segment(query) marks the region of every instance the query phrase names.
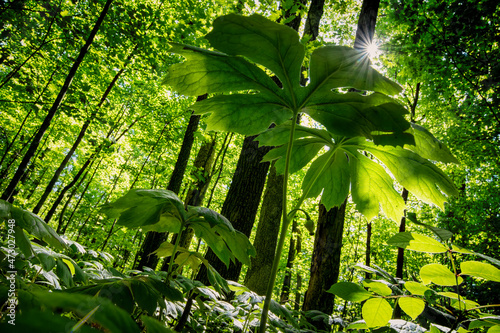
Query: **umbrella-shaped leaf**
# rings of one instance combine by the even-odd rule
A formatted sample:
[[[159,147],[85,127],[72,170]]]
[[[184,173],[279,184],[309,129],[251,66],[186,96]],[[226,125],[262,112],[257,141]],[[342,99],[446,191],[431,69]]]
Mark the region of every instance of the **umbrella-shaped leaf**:
[[[356,208],[369,220],[378,215],[380,206],[387,217],[391,218],[394,221],[398,222],[403,214],[405,206],[404,201],[397,191],[393,188],[393,180],[387,173],[382,166],[373,161],[361,154],[355,153],[352,157],[351,167],[352,181],[351,188],[353,200],[356,204]]]
[[[37,238],[46,242],[55,248],[61,250],[67,248],[66,244],[50,226],[38,216],[26,210],[14,206],[10,203],[0,199],[0,219],[13,219],[15,222],[15,227],[18,227],[24,230],[29,234],[34,236]],[[23,248],[20,247],[24,254],[29,251],[28,247],[24,244]],[[17,242],[17,238],[22,236],[16,232],[16,244]],[[20,246],[19,242],[18,246]]]
[[[447,146],[433,136],[428,130],[421,126],[411,122],[411,127],[408,132],[412,134],[415,141],[415,145],[410,145],[406,147],[413,151],[422,157],[434,161],[438,161],[446,163],[460,163],[451,153]]]
[[[375,155],[391,172],[399,183],[420,199],[430,204],[434,204],[443,209],[446,198],[442,192],[448,195],[457,195],[458,192],[453,183],[444,173],[431,162],[408,150],[399,147],[383,146],[378,146],[366,143],[366,149]]]
[[[118,218],[118,224],[130,227],[140,227],[146,231],[159,231],[179,232],[181,224],[186,218],[186,213],[183,202],[172,191],[164,190],[133,189],[123,196],[114,202],[103,206],[102,210],[109,218]]]

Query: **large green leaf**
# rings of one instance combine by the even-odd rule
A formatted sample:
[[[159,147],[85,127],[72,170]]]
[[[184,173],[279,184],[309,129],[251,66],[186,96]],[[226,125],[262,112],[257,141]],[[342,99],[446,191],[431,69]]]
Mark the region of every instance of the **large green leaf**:
[[[432,226],[418,221],[417,218],[416,214],[408,211],[407,216],[407,220],[411,221],[413,223],[423,226],[431,231],[438,236],[441,240],[441,241],[445,241],[449,239],[453,236],[453,233],[448,230],[437,227]]]
[[[415,145],[405,146],[409,149],[413,151],[422,157],[434,161],[438,161],[446,163],[460,163],[451,153],[447,146],[440,141],[435,138],[428,130],[421,126],[411,122],[411,127],[408,132],[412,134],[415,141]]]
[[[374,145],[367,142],[364,145],[366,149],[377,157],[391,172],[399,183],[407,189],[418,198],[429,204],[434,204],[444,210],[444,202],[447,200],[443,192],[448,195],[458,195],[458,191],[452,181],[438,168],[434,164],[411,151],[399,147],[383,146]]]
[[[427,291],[431,291],[433,290],[420,283],[413,281],[406,281],[404,285],[406,289],[412,293],[414,295],[424,296]]]
[[[145,231],[150,231],[179,232],[182,223],[188,216],[183,203],[172,191],[162,190],[132,189],[123,196],[114,202],[103,206],[102,210],[109,218],[118,218],[117,224],[131,228],[136,227],[140,227]]]
[[[390,304],[386,300],[382,298],[371,298],[364,303],[362,309],[362,316],[369,328],[370,327],[378,327],[387,325],[392,316],[392,308]]]
[[[178,233],[182,225],[192,227],[197,236],[204,239],[207,244],[226,265],[235,258],[246,264],[250,264],[250,256],[255,256],[255,250],[247,237],[234,229],[231,224],[225,217],[214,211],[207,208],[189,206],[185,208],[183,203],[173,192],[166,190],[148,190],[136,189],[130,191],[124,196],[104,207],[103,211],[111,218],[119,218],[118,223],[130,227],[140,227],[145,231],[151,230],[161,232],[167,231]]]
[[[15,221],[15,226],[24,230],[29,234],[34,236],[37,238],[46,242],[55,248],[61,250],[66,248],[66,244],[50,226],[38,216],[26,210],[14,206],[10,203],[0,199],[0,219],[4,219],[6,223],[9,218]],[[29,250],[26,247],[23,252],[24,253]],[[16,238],[20,234],[16,233]]]
[[[423,266],[420,270],[420,276],[424,284],[428,284],[432,282],[438,285],[445,286],[453,286],[461,284],[464,280],[459,276],[455,276],[455,274],[449,270],[446,266],[439,264],[433,263],[435,264],[430,264]]]
[[[285,89],[293,89],[298,87],[300,77],[301,67],[305,52],[304,46],[300,42],[299,37],[296,31],[286,26],[277,24],[259,15],[253,15],[249,17],[244,17],[239,15],[231,14],[217,18],[214,22],[213,29],[206,37],[210,42],[212,46],[221,51],[231,55],[240,55],[249,59],[254,62],[261,64],[273,72],[281,81]]]
[[[300,75],[305,53],[297,32],[286,26],[275,23],[259,15],[245,16],[231,14],[215,19],[213,30],[206,36],[213,47],[222,52],[214,52],[172,42],[170,52],[182,55],[187,61],[169,67],[165,82],[180,93],[193,96],[216,92],[235,93],[228,95],[217,95],[197,103],[192,108],[199,114],[210,114],[207,123],[209,129],[217,130],[234,131],[247,135],[261,133],[272,123],[281,124],[298,112],[308,113],[318,121],[327,120],[327,128],[335,134],[346,135],[363,135],[373,139],[372,131],[394,133],[400,136],[410,127],[403,115],[407,112],[393,100],[382,94],[397,94],[402,90],[398,85],[383,77],[371,67],[368,59],[362,53],[348,47],[328,46],[317,49],[311,54],[310,69],[310,84],[304,88],[300,83]],[[381,93],[367,96],[357,93],[339,93],[331,90],[350,87],[362,90],[376,91]],[[407,143],[414,143],[412,136],[407,134]],[[273,73],[280,82],[276,84],[271,78]]]
[[[380,164],[378,164],[361,154],[355,152],[352,156],[351,169],[352,178],[351,187],[352,197],[357,209],[369,220],[378,215],[380,207],[384,210],[385,215],[395,221],[399,222],[400,217],[403,215],[405,206],[404,201],[399,193],[393,188],[393,180]]]
[[[400,232],[390,238],[387,242],[388,245],[396,246],[410,250],[421,252],[434,253],[443,253],[448,251],[448,247],[442,244],[436,240],[426,236],[414,233],[406,232]]]
[[[74,312],[77,316],[84,317],[98,306],[97,312],[96,310],[90,319],[90,322],[96,322],[105,329],[111,332],[136,333],[140,332],[136,324],[127,312],[113,305],[109,300],[101,298],[96,298],[85,295],[61,292],[41,292],[37,291],[32,293],[38,303],[49,309],[56,312],[60,312],[61,310]]]
[[[470,275],[476,277],[482,278],[491,281],[500,282],[500,269],[497,268],[490,264],[474,261],[460,262],[461,274],[464,275]]]
[[[379,281],[374,281],[369,279],[365,279],[363,282],[363,286],[367,287],[368,288],[372,291],[380,295],[385,296],[390,296],[392,293],[392,291],[388,285],[383,282]]]
[[[348,301],[352,301],[357,302],[363,301],[373,296],[373,293],[369,292],[362,287],[357,284],[350,282],[339,282],[331,286],[331,287],[327,292],[331,293],[340,297]]]

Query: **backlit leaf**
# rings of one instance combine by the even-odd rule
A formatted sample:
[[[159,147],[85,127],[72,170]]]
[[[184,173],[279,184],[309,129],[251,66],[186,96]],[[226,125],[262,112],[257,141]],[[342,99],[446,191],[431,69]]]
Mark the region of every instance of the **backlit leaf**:
[[[434,263],[423,266],[420,270],[420,276],[424,284],[434,283],[438,285],[445,286],[453,286],[461,284],[464,280],[459,276],[455,276],[455,274],[449,270],[446,266],[439,264]]]
[[[398,299],[398,303],[402,310],[414,320],[422,313],[425,307],[425,302],[422,300],[418,298],[410,297],[402,297]]]
[[[493,281],[500,282],[500,269],[497,268],[490,264],[474,261],[460,262],[461,274],[464,275],[469,275],[487,280]]]
[[[387,325],[392,316],[392,312],[393,310],[391,306],[385,299],[381,298],[371,298],[364,303],[362,309],[362,316],[366,323],[368,327],[378,327]]]
[[[414,233],[406,232],[400,232],[390,238],[387,242],[387,244],[419,252],[436,253],[445,253],[448,249],[447,247],[434,239],[430,238],[430,237]]]

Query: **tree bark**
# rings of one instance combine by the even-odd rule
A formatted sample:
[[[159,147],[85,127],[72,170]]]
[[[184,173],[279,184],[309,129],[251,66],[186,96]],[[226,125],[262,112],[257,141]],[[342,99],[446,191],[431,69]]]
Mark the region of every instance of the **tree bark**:
[[[366,50],[367,46],[371,44],[373,39],[378,11],[380,0],[363,0],[361,11],[359,16],[354,45],[354,48],[360,50]]]
[[[223,206],[221,212],[232,224],[234,228],[249,237],[254,223],[269,167],[269,162],[261,163],[262,158],[270,149],[270,147],[258,147],[258,142],[254,140],[255,136],[245,138],[233,178]],[[210,263],[225,279],[237,281],[241,270],[241,262],[231,263],[228,269],[225,265],[215,254],[211,249],[209,249],[205,257]],[[205,266],[201,266],[197,277],[203,284],[208,284],[208,279]]]
[[[20,180],[25,173],[27,167],[33,156],[34,156],[42,138],[49,126],[69,88],[78,69],[89,49],[110,7],[113,0],[107,0],[105,5],[85,44],[82,48],[77,58],[69,72],[61,89],[52,106],[35,136],[32,141],[28,149],[16,171],[11,181],[2,195],[1,199],[12,202],[14,192]]]
[[[334,207],[327,212],[325,206],[320,203],[319,212],[318,223],[315,236],[314,247],[311,266],[311,271],[308,290],[305,295],[302,310],[318,310],[328,314],[332,313],[334,302],[334,295],[326,292],[333,284],[337,282],[340,270],[340,262],[345,213],[347,202],[346,201],[339,207]],[[321,321],[313,324],[319,329],[328,330],[330,326]]]
[[[251,265],[246,274],[244,284],[250,289],[260,295],[266,294],[267,284],[269,280],[277,243],[280,226],[276,221],[280,221],[282,212],[282,201],[283,175],[277,175],[273,164],[270,170],[264,195],[258,224],[254,242],[253,244],[256,250],[256,256],[251,259]]]

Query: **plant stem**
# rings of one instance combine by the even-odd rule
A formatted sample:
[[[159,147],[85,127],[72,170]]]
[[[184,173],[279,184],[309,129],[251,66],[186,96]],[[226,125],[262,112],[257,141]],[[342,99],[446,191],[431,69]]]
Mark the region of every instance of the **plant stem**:
[[[289,217],[287,213],[287,195],[288,175],[295,129],[298,116],[298,112],[294,112],[292,120],[288,145],[286,155],[283,188],[282,217],[282,225],[273,263],[271,271],[271,275],[269,280],[261,318],[259,332],[264,333],[266,330],[266,326],[270,304],[272,299],[272,294],[276,279],[278,267],[286,236],[288,227],[294,214]]]
[[[181,222],[181,224],[178,236],[176,238],[170,261],[167,275],[169,278],[172,273],[173,266],[177,249],[179,245],[181,237],[180,236],[185,227],[186,223],[185,222]]]

